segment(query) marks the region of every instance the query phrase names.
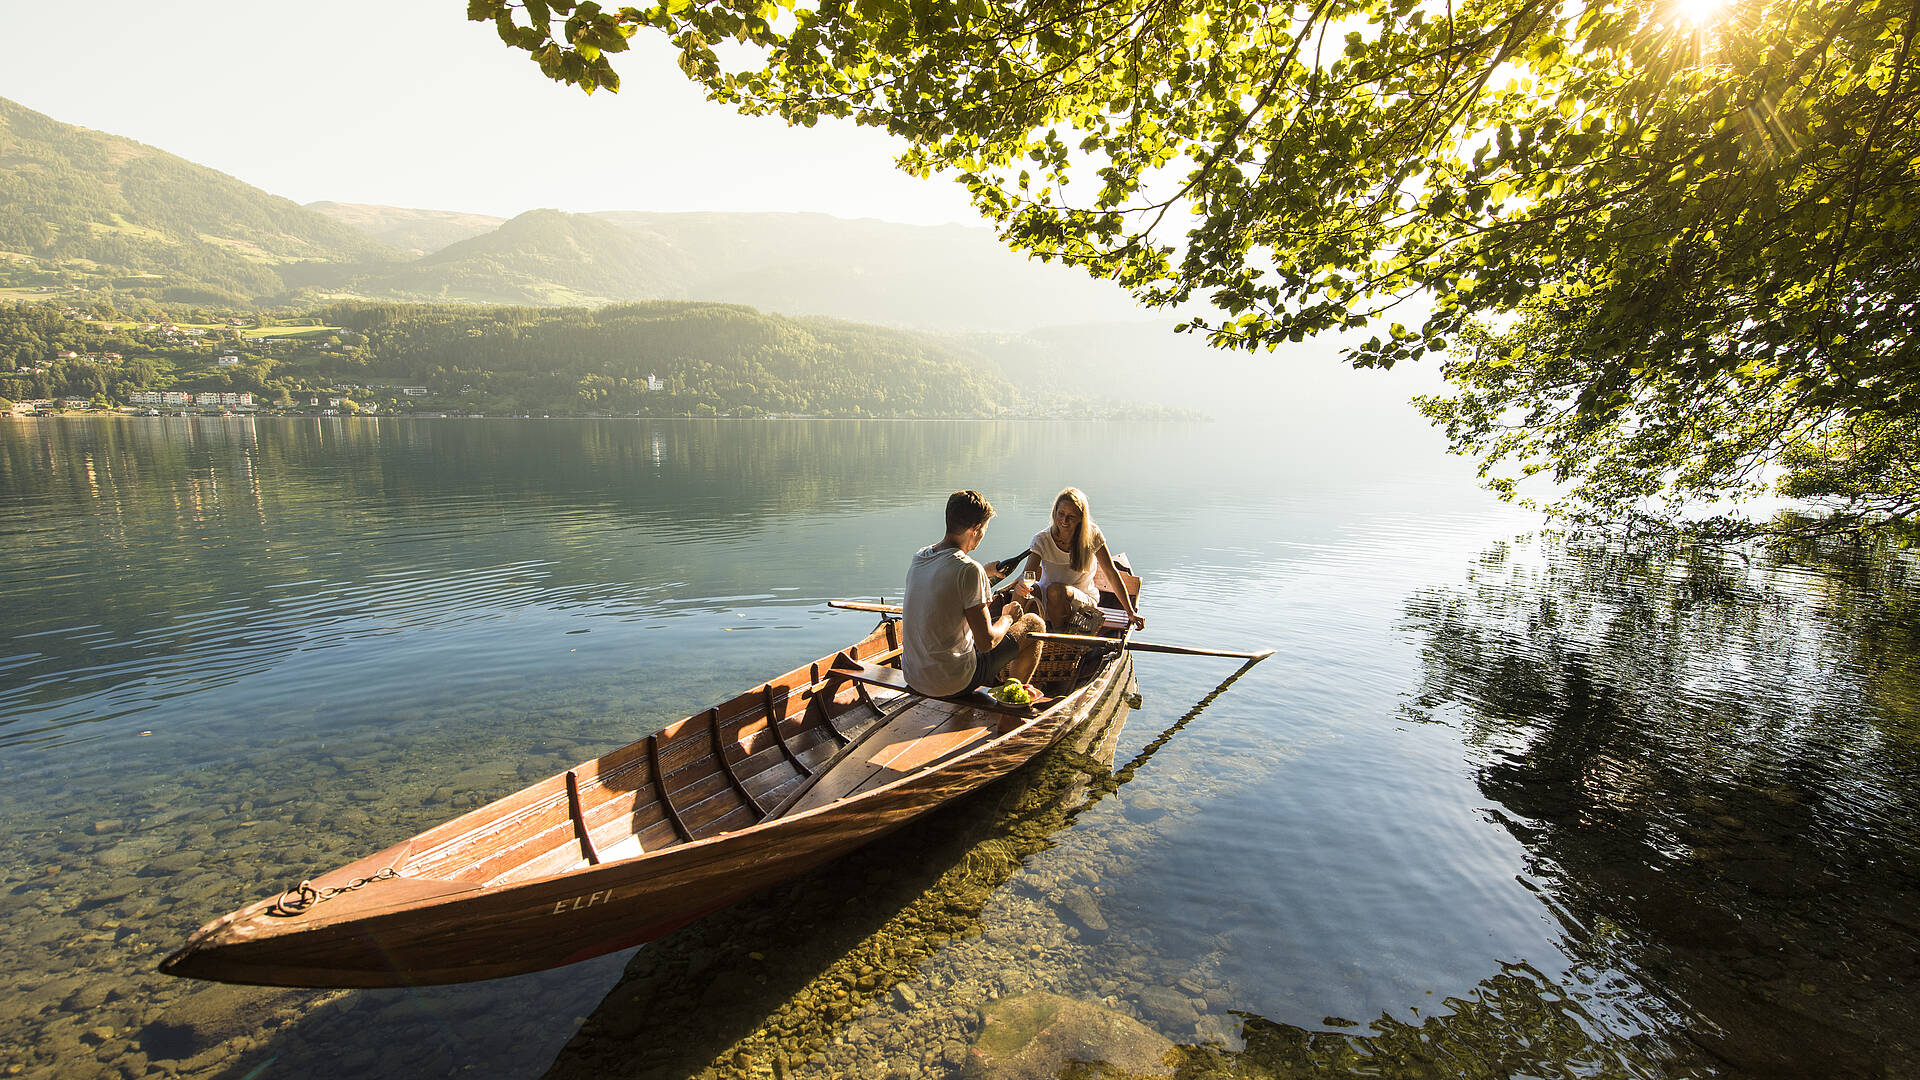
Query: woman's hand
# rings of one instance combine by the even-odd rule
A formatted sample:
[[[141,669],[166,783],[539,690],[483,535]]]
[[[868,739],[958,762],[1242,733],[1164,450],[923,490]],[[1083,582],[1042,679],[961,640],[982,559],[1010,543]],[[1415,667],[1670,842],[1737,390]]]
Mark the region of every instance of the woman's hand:
[[[1146,624],[1144,618],[1136,612],[1129,613],[1129,622],[1131,627],[1135,629],[1145,629]]]

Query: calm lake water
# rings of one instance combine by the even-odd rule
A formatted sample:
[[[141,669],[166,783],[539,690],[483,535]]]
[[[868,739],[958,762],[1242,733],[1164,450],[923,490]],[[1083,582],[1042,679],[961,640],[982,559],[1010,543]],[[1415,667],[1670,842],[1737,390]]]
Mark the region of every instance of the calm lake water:
[[[1310,423],[1187,425],[142,419],[0,422],[0,1076],[280,1076],[1052,1076],[1090,1059],[1133,1074],[1203,1076],[1908,1076],[1920,1074],[1920,578],[1902,557],[1667,557],[1527,532],[1535,523],[1475,490],[1469,465],[1383,441],[1390,417],[1318,414]],[[978,486],[1001,510],[981,555],[1013,554],[1070,482],[1145,580],[1146,639],[1278,653],[1235,679],[1233,662],[1138,654],[1139,707],[945,814],[635,952],[523,978],[421,990],[301,992],[191,984],[154,974],[155,963],[204,920],[406,836],[839,647],[872,624],[825,601],[898,595],[908,553],[938,536],[945,493]]]

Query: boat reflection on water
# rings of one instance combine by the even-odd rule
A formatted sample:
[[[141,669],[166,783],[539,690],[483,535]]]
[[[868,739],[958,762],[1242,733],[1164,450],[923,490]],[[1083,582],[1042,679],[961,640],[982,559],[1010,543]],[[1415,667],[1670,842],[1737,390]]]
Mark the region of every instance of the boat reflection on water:
[[[1364,1024],[1332,1016],[1316,1031],[1229,1008],[1216,1038],[1169,1037],[1126,1000],[1068,988],[1086,981],[1072,975],[1035,987],[1030,974],[1077,947],[1113,948],[1069,905],[1047,912],[1044,925],[1012,925],[998,902],[1025,891],[1015,876],[1063,839],[1075,821],[1116,791],[1240,676],[1235,673],[1117,770],[1112,765],[1125,710],[1104,727],[1075,730],[1055,749],[967,803],[644,948],[551,1066],[550,1080],[608,1076],[676,1078],[894,1076],[1037,1077],[1063,1075],[1237,1076],[1354,1075],[1419,1078],[1447,1075],[1649,1076],[1700,1058],[1696,1051],[1656,1036],[1612,1037],[1590,1010],[1590,986],[1568,989],[1526,963],[1506,963],[1467,993],[1435,1001],[1408,1019],[1383,1015]],[[943,953],[963,953],[983,936],[1009,938],[1031,958],[1024,971],[977,971],[972,986]]]
[[[825,1051],[864,1007],[891,994],[914,998],[906,986],[947,942],[980,934],[983,914],[996,891],[1079,816],[1126,780],[1112,769],[1118,739],[1131,708],[1123,707],[1067,733],[1056,746],[1005,779],[906,830],[654,942],[637,952],[625,974],[552,1065],[550,1077],[679,1076],[734,1072],[751,1063],[786,1074]],[[1133,762],[1137,766],[1200,711],[1197,707]]]

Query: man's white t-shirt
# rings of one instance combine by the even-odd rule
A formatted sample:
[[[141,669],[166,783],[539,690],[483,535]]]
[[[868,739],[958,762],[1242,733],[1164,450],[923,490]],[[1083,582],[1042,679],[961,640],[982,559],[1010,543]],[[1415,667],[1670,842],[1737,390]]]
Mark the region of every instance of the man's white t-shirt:
[[[1030,550],[1039,556],[1041,570],[1038,585],[1042,589],[1055,582],[1061,583],[1077,591],[1084,602],[1097,603],[1099,594],[1096,582],[1097,557],[1089,558],[1087,567],[1082,571],[1075,571],[1071,565],[1071,555],[1054,542],[1050,528],[1037,533],[1030,544]],[[1097,527],[1093,526],[1091,548],[1096,553],[1104,543],[1104,536]]]
[[[949,696],[969,689],[976,668],[975,643],[965,615],[967,609],[989,602],[988,578],[982,566],[956,547],[935,545],[917,551],[909,566],[903,599],[903,637],[902,668],[912,688],[930,696]]]

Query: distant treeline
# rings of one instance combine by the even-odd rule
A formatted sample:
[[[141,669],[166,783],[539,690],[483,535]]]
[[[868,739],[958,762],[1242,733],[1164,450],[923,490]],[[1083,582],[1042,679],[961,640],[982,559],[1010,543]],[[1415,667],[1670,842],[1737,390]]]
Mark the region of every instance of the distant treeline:
[[[791,318],[718,303],[653,301],[594,309],[354,303],[320,309],[319,320],[342,329],[343,350],[334,373],[345,382],[393,379],[424,385],[440,399],[559,413],[756,416],[786,414],[840,417],[979,417],[995,415],[1014,399],[1012,388],[987,361],[937,337],[821,318]],[[649,390],[648,376],[657,379],[661,389]]]
[[[272,402],[331,387],[425,386],[424,398],[370,390],[348,391],[354,406],[567,415],[895,417],[906,418],[984,417],[1002,414],[1017,395],[988,360],[936,337],[827,319],[782,317],[735,305],[661,301],[590,310],[378,303],[341,304],[282,321],[323,324],[271,351],[224,326],[188,343],[162,329],[117,327],[121,314],[97,305],[80,317],[48,304],[0,304],[0,397],[15,399],[82,397],[119,405],[135,389],[249,390]],[[231,321],[213,312],[176,312],[177,323]],[[119,353],[110,363],[84,356]]]

